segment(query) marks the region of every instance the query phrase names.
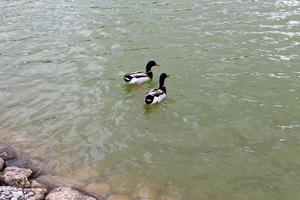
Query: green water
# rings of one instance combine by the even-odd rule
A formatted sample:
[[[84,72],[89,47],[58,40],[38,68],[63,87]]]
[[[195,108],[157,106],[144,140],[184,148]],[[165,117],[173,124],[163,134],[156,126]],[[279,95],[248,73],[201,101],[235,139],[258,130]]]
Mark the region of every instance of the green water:
[[[242,200],[260,199],[264,200],[300,199],[300,173],[300,105],[300,0],[270,0],[266,1],[236,0],[230,1],[188,0],[184,2],[176,0],[156,1],[152,0],[140,1],[52,0],[34,1],[28,0],[14,1],[0,1],[0,129],[12,131],[8,134],[11,140],[31,140],[28,148],[44,149],[42,154],[55,163],[51,169],[53,173],[62,174],[74,173],[74,179],[87,168],[93,175],[93,180],[108,182],[113,187],[126,179],[131,191],[139,183],[146,184],[159,195],[166,188],[171,188],[168,194],[176,199],[191,200],[207,199]],[[162,66],[154,69],[154,81],[142,85],[141,89],[123,84],[122,74],[143,69],[149,59],[153,59]],[[172,76],[166,82],[168,97],[160,106],[144,107],[143,98],[146,92],[157,85],[158,75],[164,71]]]

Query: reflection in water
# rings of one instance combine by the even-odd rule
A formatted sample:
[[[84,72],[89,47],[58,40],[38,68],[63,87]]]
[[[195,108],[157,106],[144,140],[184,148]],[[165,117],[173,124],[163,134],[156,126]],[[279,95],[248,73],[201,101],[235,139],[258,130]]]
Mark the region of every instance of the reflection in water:
[[[155,112],[156,111],[161,110],[160,105],[161,104],[156,104],[152,105],[144,105],[144,114],[147,115],[148,115]]]

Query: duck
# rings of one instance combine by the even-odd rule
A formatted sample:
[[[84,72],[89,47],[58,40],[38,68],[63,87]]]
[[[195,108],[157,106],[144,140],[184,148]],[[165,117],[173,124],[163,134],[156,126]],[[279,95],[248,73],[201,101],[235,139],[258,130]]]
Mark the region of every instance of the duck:
[[[128,73],[123,76],[124,81],[129,84],[140,84],[150,80],[152,80],[153,76],[151,69],[154,66],[161,66],[154,61],[155,60],[151,60],[147,63],[146,68],[146,72],[137,71],[137,72]]]
[[[157,88],[151,89],[146,95],[144,101],[144,103],[149,105],[156,104],[160,103],[163,99],[165,99],[167,95],[167,91],[165,86],[164,85],[165,79],[170,76],[165,73],[162,73],[159,78],[159,87]]]

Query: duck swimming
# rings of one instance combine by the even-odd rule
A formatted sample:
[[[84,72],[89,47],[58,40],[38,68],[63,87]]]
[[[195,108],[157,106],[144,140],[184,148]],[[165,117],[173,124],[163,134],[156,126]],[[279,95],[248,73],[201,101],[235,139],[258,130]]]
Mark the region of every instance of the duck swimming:
[[[163,72],[160,76],[159,81],[159,88],[155,88],[149,91],[146,95],[144,100],[145,104],[150,104],[148,105],[156,104],[160,103],[167,95],[166,87],[164,85],[165,79],[170,76],[168,75],[164,73]]]
[[[123,79],[129,84],[140,84],[147,81],[151,80],[153,78],[153,74],[151,70],[152,67],[155,66],[160,66],[153,60],[152,60],[148,62],[146,66],[146,72],[137,71],[137,72],[128,73],[123,76]]]

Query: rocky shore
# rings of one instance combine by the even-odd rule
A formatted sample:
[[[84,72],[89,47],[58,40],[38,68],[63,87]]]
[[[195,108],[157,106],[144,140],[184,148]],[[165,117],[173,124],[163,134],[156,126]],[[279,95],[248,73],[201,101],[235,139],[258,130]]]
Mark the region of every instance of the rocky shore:
[[[10,146],[0,141],[0,200],[11,200],[9,199],[17,200],[67,200],[75,199],[82,200],[100,200],[100,198],[94,195],[82,190],[72,186],[66,186],[67,181],[61,181],[61,185],[57,185],[57,183],[51,181],[51,176],[46,174],[43,170],[43,165],[38,158],[32,158],[28,155],[18,155],[14,149]]]
[[[38,157],[33,157],[23,152],[18,151],[0,140],[0,200],[78,200],[170,200],[181,199],[163,194],[158,194],[150,190],[150,188],[142,184],[137,185],[135,190],[131,194],[119,192],[111,189],[109,185],[105,183],[92,183],[86,184],[59,176],[55,176],[50,174],[45,171],[45,161]]]

